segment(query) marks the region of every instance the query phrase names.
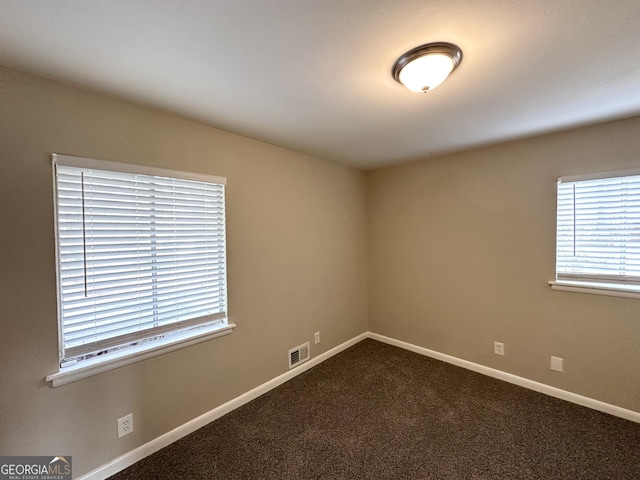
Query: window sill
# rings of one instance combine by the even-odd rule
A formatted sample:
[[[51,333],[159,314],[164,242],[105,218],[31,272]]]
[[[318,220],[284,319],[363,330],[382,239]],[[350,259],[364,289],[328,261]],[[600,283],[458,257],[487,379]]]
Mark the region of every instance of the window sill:
[[[210,330],[193,335],[171,338],[164,342],[156,342],[152,346],[146,345],[139,347],[134,347],[121,352],[115,352],[107,357],[97,357],[83,361],[79,364],[63,368],[58,372],[47,376],[45,380],[52,383],[53,387],[57,387],[134,363],[158,356],[179,349],[230,334],[237,325],[231,323],[216,327]]]
[[[570,281],[548,281],[549,284],[553,290],[577,293],[601,295],[628,298],[640,298],[640,286],[623,285],[619,284],[603,283],[590,282]]]

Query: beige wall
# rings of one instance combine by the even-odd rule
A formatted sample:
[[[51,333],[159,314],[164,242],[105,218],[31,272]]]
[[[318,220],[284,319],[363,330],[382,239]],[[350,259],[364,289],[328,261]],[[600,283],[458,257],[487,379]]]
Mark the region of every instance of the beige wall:
[[[626,120],[490,147],[375,171],[368,174],[369,226],[369,330],[640,412],[640,305],[639,300],[551,291],[547,283],[555,277],[555,181],[558,176],[640,167],[640,118]],[[556,373],[549,369],[550,355],[564,357],[565,373]],[[505,342],[506,356],[500,357],[493,354],[493,341]]]
[[[322,342],[311,350],[315,356],[367,330],[366,267],[366,203],[364,173],[157,112],[64,86],[10,70],[0,69],[0,205],[3,225],[0,234],[1,275],[0,396],[0,453],[4,455],[73,455],[75,474],[83,474],[286,371],[288,349],[313,338],[313,332],[321,330]],[[229,309],[231,320],[239,326],[233,334],[57,388],[45,382],[44,376],[57,370],[57,338],[52,189],[50,158],[52,152],[227,176]],[[117,440],[115,419],[130,412],[134,414],[135,433]]]
[[[322,344],[311,347],[314,356],[367,330],[372,331],[628,408],[640,412],[640,318],[637,300],[550,291],[546,282],[554,277],[555,177],[640,166],[640,117],[364,173],[164,114],[0,68],[0,253],[1,257],[0,414],[0,454],[72,454],[75,474],[83,474],[286,371],[286,351],[322,332]],[[239,326],[233,334],[54,389],[43,378],[56,370],[57,338],[51,168],[49,154],[54,152],[227,176],[230,319]],[[118,441],[114,419],[133,411],[136,432]],[[548,369],[549,355],[565,357],[565,374],[555,373]],[[506,342],[506,357],[492,355],[493,340]]]

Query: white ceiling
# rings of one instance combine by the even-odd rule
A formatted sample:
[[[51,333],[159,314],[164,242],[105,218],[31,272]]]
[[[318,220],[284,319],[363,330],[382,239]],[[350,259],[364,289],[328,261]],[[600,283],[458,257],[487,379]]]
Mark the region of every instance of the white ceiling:
[[[0,0],[0,64],[166,110],[216,127],[366,170],[441,153],[569,127],[640,114],[640,0],[627,0],[129,0]],[[397,57],[417,45],[435,41],[455,42],[463,51],[462,64],[442,86],[426,94],[412,93],[393,80],[390,70]]]

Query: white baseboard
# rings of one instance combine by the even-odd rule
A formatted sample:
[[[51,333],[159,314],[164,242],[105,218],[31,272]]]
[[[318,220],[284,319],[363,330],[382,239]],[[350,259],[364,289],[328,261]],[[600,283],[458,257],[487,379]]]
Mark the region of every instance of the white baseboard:
[[[478,364],[409,343],[374,333],[368,331],[368,337],[375,340],[395,346],[451,364],[491,377],[573,403],[631,421],[640,423],[640,413],[567,391],[515,375]]]
[[[273,379],[213,409],[135,449],[120,456],[108,463],[78,478],[78,480],[103,480],[130,466],[148,456],[243,405],[251,401],[346,349],[367,338],[369,333],[363,333],[317,356]]]
[[[371,332],[367,332],[353,338],[261,385],[209,411],[145,444],[78,478],[78,480],[104,480],[109,477],[202,427],[258,397],[348,348],[365,339],[369,338],[439,360],[485,375],[557,398],[638,423],[640,423],[640,413],[603,402],[531,380],[455,357],[402,341]]]

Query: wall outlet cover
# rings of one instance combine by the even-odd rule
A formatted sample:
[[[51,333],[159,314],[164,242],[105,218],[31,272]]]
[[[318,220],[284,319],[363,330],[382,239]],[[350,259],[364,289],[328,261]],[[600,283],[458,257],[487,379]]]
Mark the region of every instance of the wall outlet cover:
[[[118,419],[117,421],[117,425],[118,439],[133,432],[133,419],[131,413],[127,415]]]
[[[563,358],[551,356],[550,367],[550,369],[559,372],[563,372]]]

